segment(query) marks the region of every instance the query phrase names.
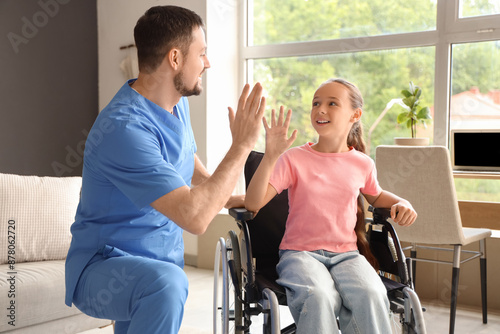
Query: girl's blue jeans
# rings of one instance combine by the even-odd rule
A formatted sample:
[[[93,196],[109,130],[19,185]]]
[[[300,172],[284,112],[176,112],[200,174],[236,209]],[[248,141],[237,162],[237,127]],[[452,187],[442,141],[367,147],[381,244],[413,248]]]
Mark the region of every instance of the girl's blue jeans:
[[[286,288],[288,305],[297,327],[297,334],[316,333],[338,333],[340,327],[342,334],[358,333],[363,334],[386,334],[392,332],[390,325],[389,304],[386,290],[377,273],[364,257],[357,251],[342,253],[333,253],[321,250],[310,252],[304,251],[282,250],[277,268],[279,276],[278,283]]]

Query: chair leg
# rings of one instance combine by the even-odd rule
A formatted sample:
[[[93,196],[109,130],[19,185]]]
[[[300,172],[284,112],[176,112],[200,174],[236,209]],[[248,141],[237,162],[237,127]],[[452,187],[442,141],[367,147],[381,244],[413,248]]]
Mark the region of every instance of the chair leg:
[[[487,322],[487,275],[486,258],[486,254],[485,239],[482,240],[480,240],[480,250],[482,254],[480,260],[480,265],[481,287],[482,309],[483,323],[486,324]]]
[[[453,266],[452,277],[451,298],[450,313],[450,318],[449,333],[454,334],[456,314],[457,305],[458,289],[459,278],[460,268],[460,263],[461,245],[455,245],[454,248]]]

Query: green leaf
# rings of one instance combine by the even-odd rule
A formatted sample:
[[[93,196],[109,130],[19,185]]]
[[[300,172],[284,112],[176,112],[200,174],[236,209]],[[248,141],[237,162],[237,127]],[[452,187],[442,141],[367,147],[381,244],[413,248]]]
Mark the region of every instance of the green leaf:
[[[404,97],[408,98],[406,97],[409,97],[413,95],[407,90],[405,89],[401,91],[401,93]]]
[[[406,104],[411,110],[414,106],[415,100],[415,97],[414,96],[410,96],[406,98],[405,98],[402,100],[404,104]]]
[[[408,118],[408,114],[407,112],[403,112],[399,114],[397,118],[397,123],[400,124],[404,123]]]
[[[422,91],[420,88],[421,87],[416,86],[416,90],[415,95],[417,99],[419,99],[421,95]]]
[[[410,120],[409,118],[406,124],[406,125],[408,129],[411,128],[412,122],[411,117]]]
[[[417,115],[417,118],[423,120],[432,119],[431,114],[430,116],[430,111],[429,107],[421,108]]]

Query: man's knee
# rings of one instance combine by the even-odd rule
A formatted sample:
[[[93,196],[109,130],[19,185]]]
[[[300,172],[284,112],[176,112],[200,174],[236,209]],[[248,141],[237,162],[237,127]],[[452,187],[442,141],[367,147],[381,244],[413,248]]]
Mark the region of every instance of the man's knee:
[[[188,289],[188,280],[184,271],[180,268],[178,266],[169,264],[168,266],[160,266],[151,273],[150,280],[147,284],[144,291],[143,296],[154,296],[167,303],[183,305],[187,299]]]

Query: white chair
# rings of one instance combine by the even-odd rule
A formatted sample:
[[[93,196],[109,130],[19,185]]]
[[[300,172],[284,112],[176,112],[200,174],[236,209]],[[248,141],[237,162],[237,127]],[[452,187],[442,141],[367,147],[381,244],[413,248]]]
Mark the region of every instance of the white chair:
[[[376,163],[379,181],[382,188],[410,201],[418,214],[418,218],[412,226],[402,227],[395,225],[400,241],[412,243],[410,256],[413,261],[420,261],[453,264],[452,278],[449,333],[454,333],[460,265],[467,261],[480,257],[481,294],[482,300],[483,323],[487,323],[486,270],[486,254],[485,241],[491,234],[491,230],[480,228],[466,228],[462,226],[449,155],[447,148],[440,146],[378,146],[376,152]],[[453,251],[453,261],[444,261],[417,257],[417,248]],[[479,251],[463,250],[461,247],[479,241]],[[461,253],[467,253],[467,257],[461,260]],[[454,249],[442,247],[446,245]],[[424,246],[420,244],[429,245],[435,246]]]

